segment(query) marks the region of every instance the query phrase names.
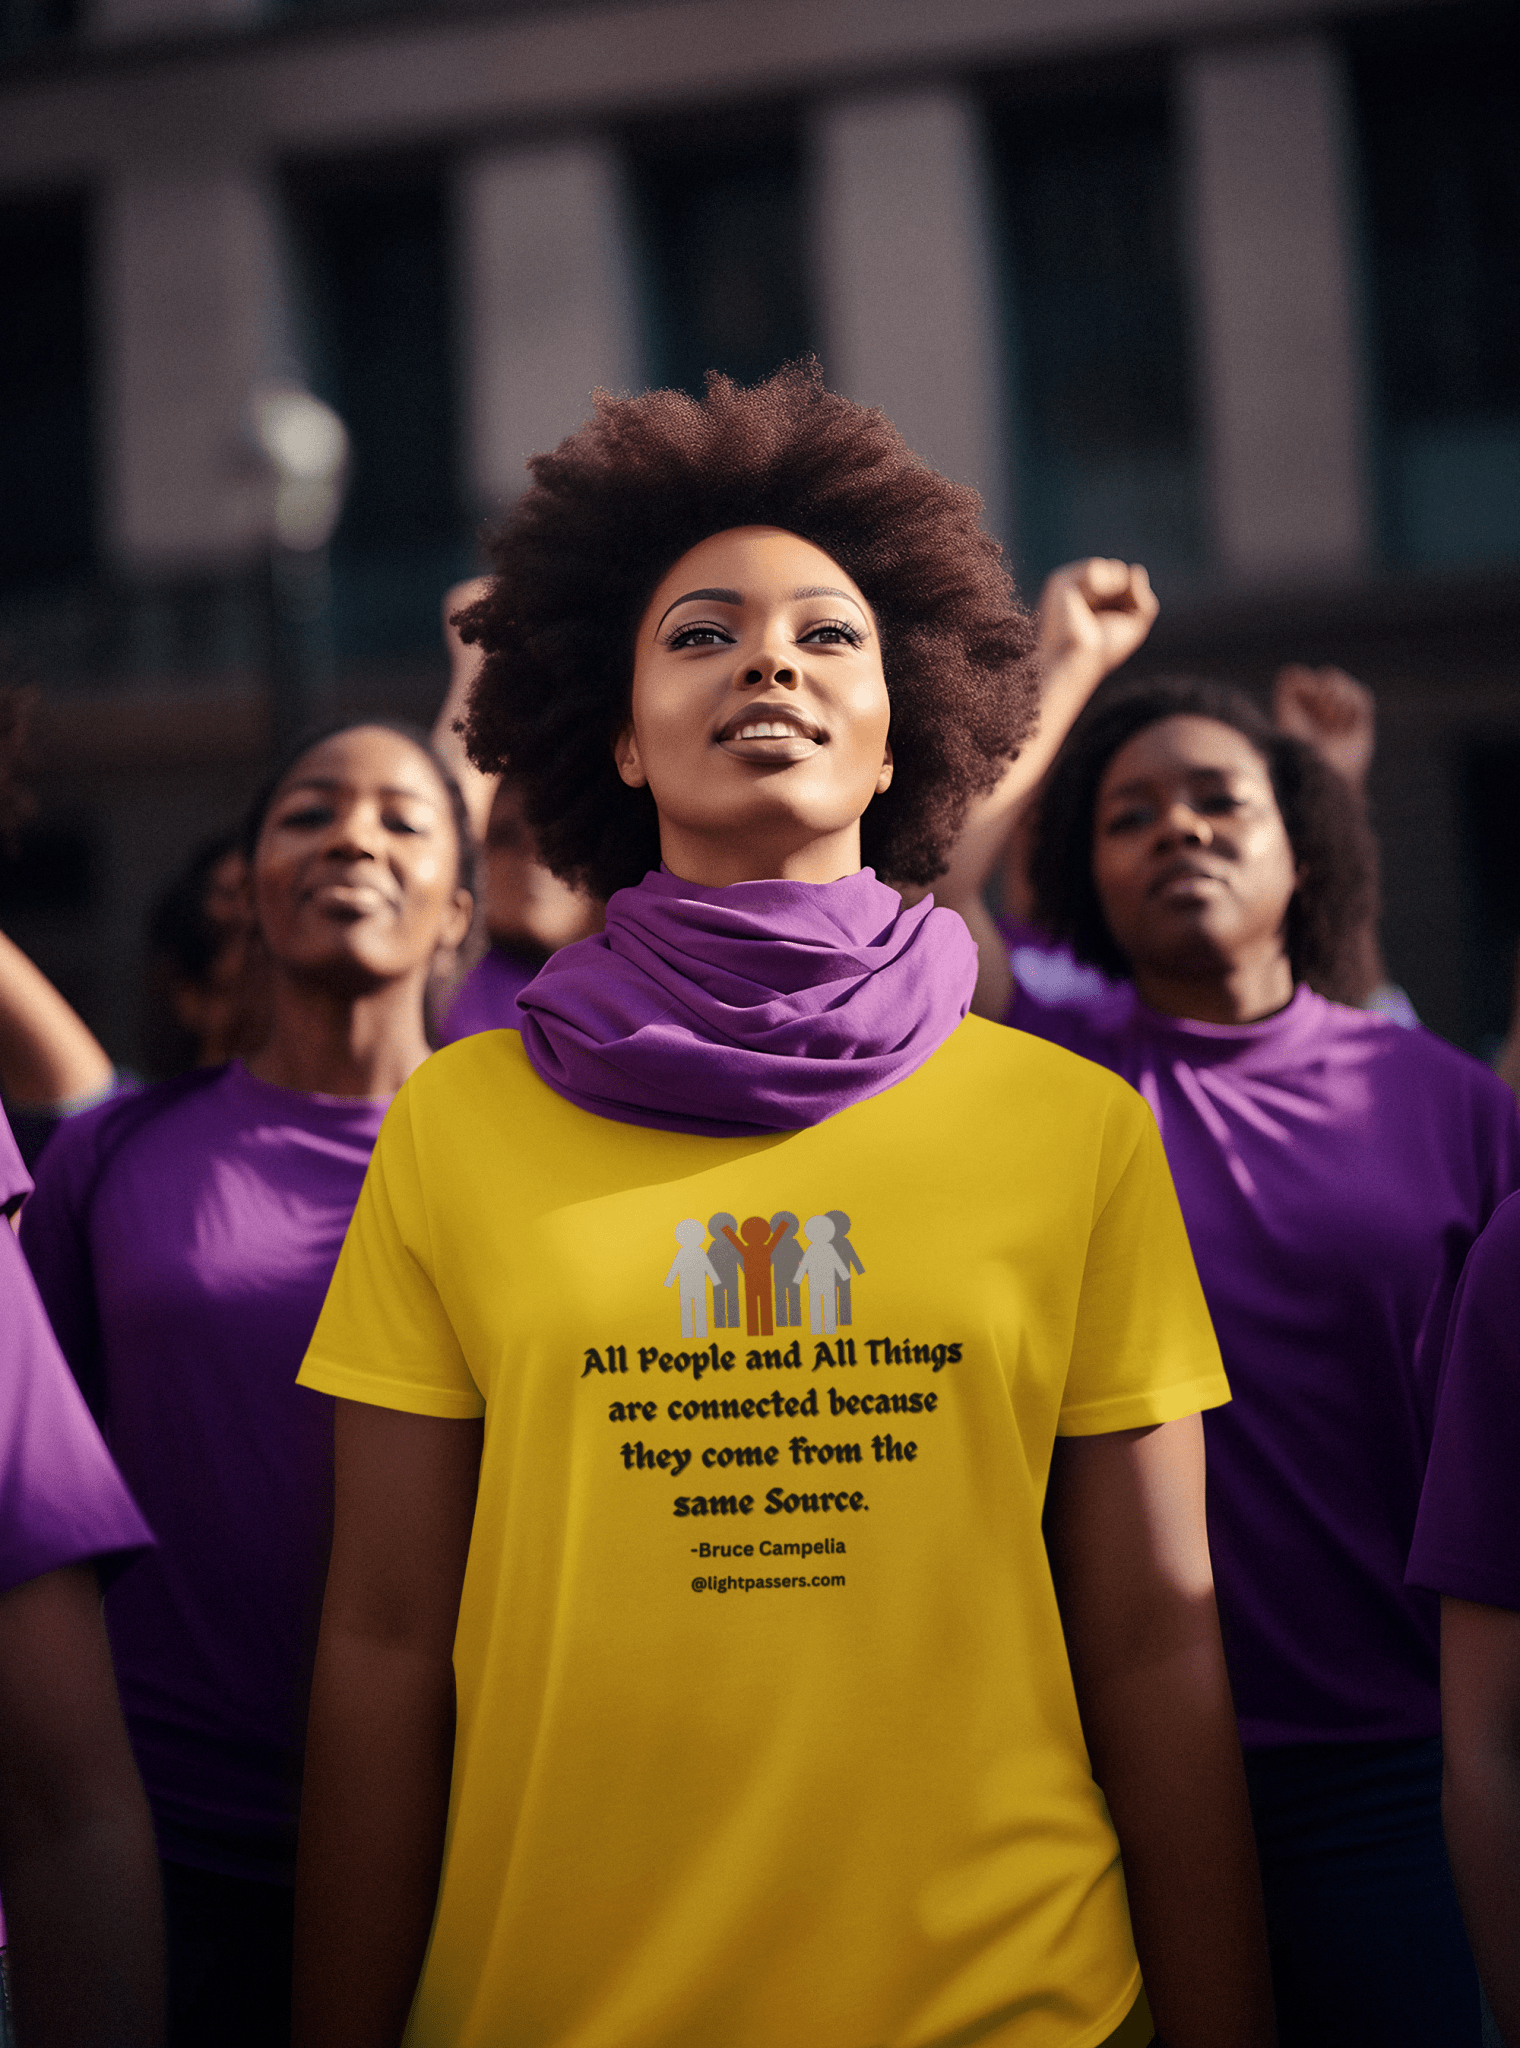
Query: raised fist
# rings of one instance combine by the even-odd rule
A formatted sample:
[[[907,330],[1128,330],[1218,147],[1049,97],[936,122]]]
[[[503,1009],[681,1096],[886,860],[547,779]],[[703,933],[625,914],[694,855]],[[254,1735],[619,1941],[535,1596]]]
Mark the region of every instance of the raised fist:
[[[1371,690],[1334,666],[1315,668],[1292,663],[1279,671],[1272,691],[1272,714],[1279,729],[1310,744],[1323,761],[1357,790],[1363,789],[1374,753],[1376,733],[1375,699]]]
[[[1040,654],[1045,673],[1070,663],[1092,667],[1094,684],[1132,655],[1145,640],[1160,609],[1144,568],[1115,559],[1095,557],[1060,567],[1047,578],[1040,597]]]

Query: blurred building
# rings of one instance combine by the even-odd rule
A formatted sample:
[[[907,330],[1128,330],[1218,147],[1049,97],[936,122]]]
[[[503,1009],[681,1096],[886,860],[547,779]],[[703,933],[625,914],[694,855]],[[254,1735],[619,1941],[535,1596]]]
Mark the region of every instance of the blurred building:
[[[582,418],[593,386],[696,385],[709,365],[747,379],[814,348],[834,386],[886,408],[926,458],[978,487],[1028,589],[1056,562],[1096,550],[1146,561],[1166,604],[1147,665],[1200,667],[1263,687],[1281,660],[1338,661],[1377,687],[1384,731],[1376,782],[1391,964],[1434,1026],[1475,1047],[1502,1028],[1520,905],[1520,181],[1514,5],[1213,0],[177,0],[0,0],[0,635],[30,659],[47,692],[40,818],[18,861],[0,869],[0,914],[124,1057],[137,1051],[142,912],[168,868],[239,806],[268,747],[270,484],[250,436],[250,395],[269,380],[305,382],[343,416],[353,443],[350,495],[330,553],[338,700],[431,716],[443,682],[437,604],[448,581],[472,569],[479,519],[522,486],[524,461]]]

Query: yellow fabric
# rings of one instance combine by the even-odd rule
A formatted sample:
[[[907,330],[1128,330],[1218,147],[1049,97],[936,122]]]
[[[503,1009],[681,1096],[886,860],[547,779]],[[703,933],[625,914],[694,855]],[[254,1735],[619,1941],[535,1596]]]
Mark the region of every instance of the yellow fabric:
[[[1092,2048],[1115,2030],[1139,1990],[1116,1841],[1087,1764],[1039,1522],[1054,1437],[1157,1423],[1227,1400],[1228,1392],[1154,1123],[1138,1096],[1109,1074],[1039,1040],[970,1020],[907,1082],[811,1130],[762,1140],[697,1139],[608,1122],[565,1103],[535,1079],[514,1033],[463,1040],[419,1069],[391,1109],[301,1380],[328,1393],[432,1416],[486,1416],[479,1499],[455,1645],[460,1716],[439,1909],[407,2039],[410,2048],[913,2048],[932,2043]],[[795,1216],[811,1262],[794,1298],[801,1323],[750,1335],[741,1275],[737,1328],[717,1328],[711,1278],[681,1301],[678,1224]],[[831,1212],[853,1255],[848,1327],[814,1329],[842,1305],[808,1220]]]

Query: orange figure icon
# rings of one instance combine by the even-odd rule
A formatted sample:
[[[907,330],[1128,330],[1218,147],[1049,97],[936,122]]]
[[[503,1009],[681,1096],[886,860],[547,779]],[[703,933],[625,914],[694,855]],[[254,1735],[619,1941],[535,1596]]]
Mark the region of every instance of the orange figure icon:
[[[722,1233],[739,1253],[744,1269],[747,1334],[752,1335],[773,1335],[771,1255],[785,1233],[786,1223],[780,1221],[773,1231],[762,1216],[752,1216],[743,1222],[738,1235],[725,1224]]]

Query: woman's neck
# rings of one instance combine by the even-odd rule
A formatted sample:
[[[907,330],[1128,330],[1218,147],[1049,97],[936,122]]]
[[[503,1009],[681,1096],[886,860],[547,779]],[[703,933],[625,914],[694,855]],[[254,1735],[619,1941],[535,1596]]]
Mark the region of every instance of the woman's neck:
[[[1276,950],[1269,956],[1244,958],[1207,971],[1191,972],[1179,968],[1134,966],[1133,979],[1137,995],[1153,1011],[1176,1018],[1218,1024],[1241,1024],[1256,1021],[1283,1009],[1293,999],[1294,981],[1291,966],[1284,954]]]
[[[247,1061],[248,1070],[262,1081],[305,1093],[372,1099],[389,1099],[430,1052],[422,1024],[423,978],[413,976],[356,998],[296,982],[276,973],[271,1032],[262,1049]]]

